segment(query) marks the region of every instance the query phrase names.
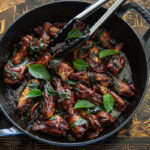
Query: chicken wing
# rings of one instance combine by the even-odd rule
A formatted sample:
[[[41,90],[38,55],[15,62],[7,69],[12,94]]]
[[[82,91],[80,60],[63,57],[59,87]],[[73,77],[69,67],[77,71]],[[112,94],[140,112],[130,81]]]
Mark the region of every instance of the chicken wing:
[[[33,124],[32,129],[34,131],[38,131],[51,134],[59,136],[66,136],[68,129],[69,131],[69,126],[67,122],[60,116],[56,114],[57,115],[52,116],[54,117],[49,120],[44,122],[42,122],[38,121]]]

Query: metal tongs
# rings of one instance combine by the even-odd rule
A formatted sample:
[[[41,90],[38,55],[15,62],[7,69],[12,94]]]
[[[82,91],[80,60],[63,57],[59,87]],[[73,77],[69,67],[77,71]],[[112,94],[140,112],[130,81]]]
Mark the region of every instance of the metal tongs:
[[[126,0],[117,0],[104,14],[89,30],[89,32],[85,34],[85,35],[78,39],[73,40],[73,42],[68,43],[70,44],[65,45],[58,50],[59,51],[54,52],[54,57],[60,56],[63,53],[69,52],[78,47],[82,45],[85,41],[89,39],[92,34],[101,26],[105,23],[105,22],[118,8],[124,4]],[[57,34],[53,40],[50,45],[50,47],[55,45],[59,40],[62,37],[67,34],[73,25],[77,18],[78,19],[82,20],[84,19],[88,16],[90,15],[97,10],[100,6],[106,2],[108,1],[106,0],[100,0],[96,2],[79,14],[67,23]]]

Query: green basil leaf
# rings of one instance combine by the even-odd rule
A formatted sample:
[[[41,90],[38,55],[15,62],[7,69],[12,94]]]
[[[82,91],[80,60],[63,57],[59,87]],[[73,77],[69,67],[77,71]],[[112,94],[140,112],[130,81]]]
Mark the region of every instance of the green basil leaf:
[[[27,93],[26,98],[32,98],[30,97],[34,98],[32,97],[38,97],[43,95],[42,91],[40,89],[37,89],[33,90]]]
[[[105,109],[101,108],[103,107],[97,106],[93,108],[87,108],[86,113],[88,115],[93,114],[91,113],[96,113]]]
[[[39,46],[33,46],[30,42],[30,47],[31,51],[35,52],[39,52],[40,51],[44,48],[45,44],[43,38],[40,42]],[[36,42],[37,42],[37,41],[36,40]]]
[[[55,115],[54,115],[48,120],[52,120],[51,121],[57,118],[56,117]]]
[[[69,99],[71,97],[68,95],[69,94],[64,91],[60,91],[58,92],[57,93],[61,101],[62,100]]]
[[[105,50],[101,50],[99,54],[99,57],[100,59],[104,57],[112,55],[119,54],[119,52],[114,50],[108,49],[103,49]]]
[[[24,59],[19,65],[16,66],[22,66],[26,65],[29,61],[28,59]]]
[[[10,65],[11,68],[12,66],[12,68],[16,66],[9,60],[8,61]]]
[[[15,72],[11,72],[10,70],[5,67],[4,66],[4,71],[8,73],[12,78],[17,79],[19,78],[17,74]]]
[[[107,94],[103,95],[103,100],[105,111],[108,113],[113,109],[114,105],[114,99],[112,95],[110,94]]]
[[[66,80],[66,84],[67,83],[71,85],[76,85],[77,83],[77,82],[70,80]]]
[[[67,36],[66,40],[73,39],[77,39],[83,36],[84,36],[83,32],[82,32],[78,30],[73,30],[69,31],[69,32]]]
[[[92,103],[88,101],[84,100],[80,100],[75,104],[74,108],[76,109],[81,108],[88,108],[96,106]]]
[[[88,123],[86,120],[81,117],[75,121],[71,126],[72,128],[76,126],[80,126],[84,125]]]
[[[53,88],[48,81],[46,84],[46,93],[51,96],[53,96],[57,95],[57,91],[53,89]]]
[[[87,51],[93,47],[94,45],[93,41],[92,43],[91,41],[89,44],[82,47],[81,47],[80,51],[83,52],[83,51]]]
[[[50,75],[48,71],[45,66],[44,66],[40,64],[36,64],[28,66],[28,70],[31,75],[36,78],[47,80],[50,80]]]
[[[111,74],[110,74],[112,82],[113,82],[115,90],[118,91],[120,90],[120,87],[117,81],[116,77],[115,77]]]
[[[89,64],[85,61],[82,59],[78,59],[73,62],[74,67],[78,70],[83,70],[88,67],[89,67]]]
[[[30,82],[28,86],[29,90],[33,90],[38,89],[38,88],[40,84],[41,83],[37,83],[31,82],[31,84]]]

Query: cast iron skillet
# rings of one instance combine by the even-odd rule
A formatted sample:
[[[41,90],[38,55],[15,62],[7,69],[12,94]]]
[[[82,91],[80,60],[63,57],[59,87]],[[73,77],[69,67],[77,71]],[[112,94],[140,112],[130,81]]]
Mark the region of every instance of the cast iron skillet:
[[[128,110],[121,115],[118,120],[118,125],[114,126],[103,135],[98,138],[91,140],[87,140],[79,142],[70,143],[64,138],[58,138],[48,135],[38,133],[28,132],[26,128],[21,123],[16,120],[11,116],[15,107],[15,103],[13,100],[16,95],[12,95],[10,90],[8,92],[7,86],[3,83],[1,75],[0,82],[0,102],[1,106],[0,107],[3,112],[11,123],[20,130],[24,133],[33,138],[42,142],[54,145],[61,146],[81,146],[101,141],[113,135],[119,131],[132,117],[140,105],[144,96],[146,90],[148,75],[148,62],[146,56],[145,48],[144,46],[149,37],[149,30],[146,32],[142,39],[140,39],[131,27],[117,15],[113,15],[105,24],[104,26],[112,31],[116,35],[117,40],[125,43],[125,53],[130,63],[133,75],[133,79],[136,87],[137,88],[136,95],[132,100],[128,109]],[[12,44],[15,43],[18,38],[18,36],[27,33],[29,28],[30,28],[46,21],[54,22],[56,21],[63,22],[67,21],[80,12],[89,5],[89,3],[72,0],[68,1],[62,1],[50,3],[39,7],[29,12],[18,19],[17,21],[13,23],[3,36],[0,42],[0,68],[2,74],[3,67],[12,51]],[[145,19],[150,25],[150,14],[142,8],[139,4],[135,3],[131,3],[124,6],[119,12],[122,14],[128,9],[133,8],[139,12]],[[86,23],[91,23],[96,21],[107,9],[102,8],[97,11],[90,17],[86,21]]]

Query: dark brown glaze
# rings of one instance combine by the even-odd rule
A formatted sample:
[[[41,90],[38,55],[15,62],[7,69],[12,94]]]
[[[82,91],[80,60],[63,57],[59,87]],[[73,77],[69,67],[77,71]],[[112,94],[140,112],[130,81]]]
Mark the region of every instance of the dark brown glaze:
[[[110,43],[111,38],[110,34],[107,30],[103,29],[102,30],[101,32],[100,30],[101,34],[99,36],[99,41],[100,41],[102,46],[104,47],[111,48],[112,47]]]
[[[93,70],[94,71],[98,73],[102,73],[106,72],[106,67],[101,61],[99,62],[94,62],[90,59],[88,59],[88,63]]]
[[[118,55],[113,55],[109,60],[107,64],[107,67],[109,70],[111,72],[115,75],[117,75],[123,68],[125,64],[125,60],[124,57],[122,57]]]
[[[18,102],[17,109],[21,114],[26,111],[32,102],[32,98],[26,98],[27,93],[31,91],[29,88],[29,84],[32,82],[33,83],[39,83],[39,80],[36,79],[32,79],[28,81],[26,85],[19,98]]]
[[[94,91],[92,90],[80,83],[78,83],[75,87],[75,96],[77,99],[82,98],[88,98],[88,97],[93,95],[94,93]]]
[[[74,94],[71,90],[67,88],[63,88],[62,84],[60,79],[56,78],[53,79],[53,84],[55,85],[56,91],[61,92],[62,91],[67,93],[69,97],[70,98],[65,99],[61,99],[61,97],[57,97],[58,102],[59,102],[61,107],[65,110],[69,111],[70,110],[68,109],[73,107],[75,103]]]
[[[11,67],[10,62],[6,62],[8,63],[4,66],[3,77],[4,75],[4,82],[8,84],[14,84],[19,82],[23,80],[25,76],[25,72],[27,68],[27,65],[29,65],[33,63],[34,62],[28,62],[27,64],[16,66]]]
[[[96,106],[103,105],[102,97],[103,96],[95,92],[89,97],[89,101],[90,101],[96,105]]]
[[[70,116],[69,123],[72,133],[72,134],[76,136],[76,138],[81,139],[85,134],[88,129],[88,125],[89,127],[88,122],[87,123],[83,125],[79,125],[73,126],[74,122],[78,120],[81,116],[77,115],[78,114],[74,114]]]
[[[68,63],[63,62],[60,60],[58,64],[53,68],[55,72],[55,73],[59,75],[63,81],[68,80],[68,79],[70,75],[73,71],[73,70],[70,65],[66,64]]]
[[[30,118],[33,119],[34,117],[34,113],[35,109],[39,106],[40,102],[36,102],[38,103],[35,103],[32,107],[30,111]]]
[[[120,80],[121,79],[116,78],[116,83],[117,81],[118,86],[117,90],[114,89],[118,94],[127,98],[131,97],[135,95],[135,91],[134,93],[135,89],[135,88],[133,84],[131,85],[125,82]]]
[[[54,113],[55,109],[55,105],[54,98],[53,96],[48,94],[46,88],[46,83],[44,86],[44,103],[43,110],[43,114],[46,118],[50,118]]]
[[[29,35],[25,35],[27,36],[21,38],[20,45],[21,43],[21,47],[20,51],[17,52],[16,50],[14,53],[12,58],[11,56],[11,62],[12,60],[13,64],[17,65],[21,63],[21,62],[25,57],[26,56],[27,56],[30,44],[30,42],[34,41],[33,40],[33,37]]]
[[[91,79],[94,80],[91,82],[106,82],[110,85],[112,85],[111,78],[107,75],[103,73],[99,74],[101,73],[90,72],[84,71],[80,71],[78,72],[74,72],[70,75],[70,79],[75,80],[79,80],[83,81],[87,83],[90,83]]]
[[[101,94],[103,94],[103,95],[108,93],[112,95],[114,99],[115,105],[115,106],[121,110],[121,111],[125,111],[126,110],[128,105],[127,106],[128,103],[124,100],[122,99],[124,98],[122,98],[110,89],[106,87],[99,85],[98,84],[98,88]]]
[[[33,124],[32,129],[34,131],[38,131],[43,132],[49,134],[51,134],[59,136],[66,136],[68,129],[69,131],[69,126],[67,122],[60,116],[56,114],[54,118],[54,119],[43,122],[38,121]]]
[[[37,60],[36,64],[40,64],[46,66],[44,67],[48,67],[50,63],[51,59],[51,57],[50,53],[46,52],[47,53],[41,53],[41,57]]]
[[[114,123],[114,118],[109,114],[104,111],[101,111],[97,113],[96,116],[100,122],[103,126],[107,126],[113,123]]]

